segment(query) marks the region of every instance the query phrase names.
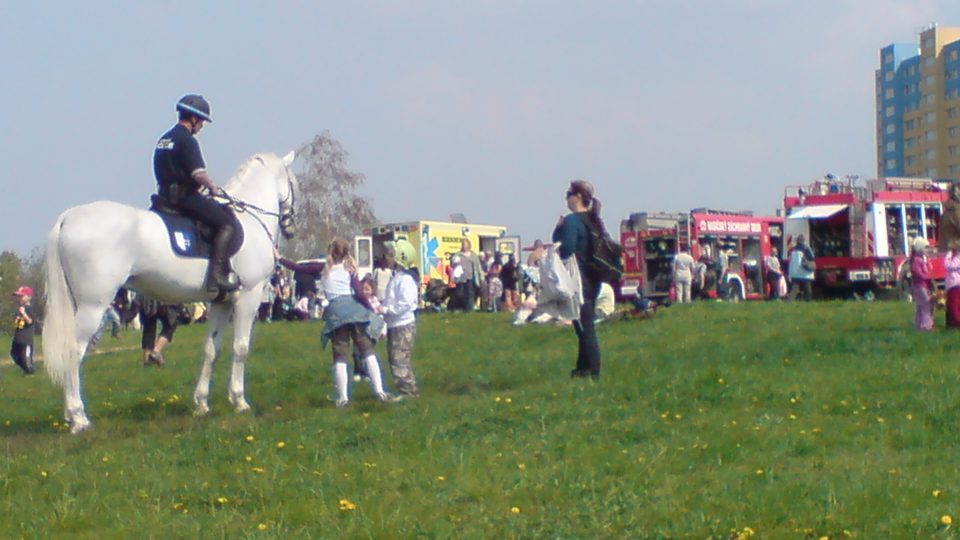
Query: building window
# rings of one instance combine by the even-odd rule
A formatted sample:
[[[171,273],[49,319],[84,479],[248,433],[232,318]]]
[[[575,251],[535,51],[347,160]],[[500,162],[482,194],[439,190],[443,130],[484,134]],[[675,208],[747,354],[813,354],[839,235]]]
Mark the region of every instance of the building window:
[[[892,88],[888,88],[885,92],[884,95],[886,99],[890,99],[894,97],[894,91]]]
[[[956,156],[960,155],[960,146],[955,145],[951,145],[948,149],[948,155],[951,156]]]
[[[914,119],[909,119],[904,122],[904,129],[908,131],[913,130],[916,126],[916,120]]]
[[[887,124],[885,128],[885,133],[889,135],[889,134],[893,134],[895,131],[895,125],[891,123],[892,124]]]
[[[889,64],[893,63],[893,55],[890,53],[888,53],[883,56],[883,63],[885,64]]]
[[[924,139],[926,141],[935,141],[936,139],[936,132],[931,130],[929,130],[925,132]]]
[[[950,138],[955,138],[959,136],[960,136],[960,128],[956,127],[949,127],[946,131],[949,139]]]
[[[924,120],[926,124],[934,124],[936,121],[936,114],[932,112],[927,112],[924,117]]]
[[[930,178],[934,178],[940,175],[937,174],[937,169],[934,167],[932,167],[927,169],[926,176]]]
[[[884,76],[884,80],[888,82],[893,80],[895,74],[891,71],[887,71]]]
[[[947,109],[947,117],[953,119],[951,118],[955,118],[960,117],[960,108],[956,107],[951,107]]]
[[[924,97],[924,101],[926,104],[930,104],[935,103],[936,99],[936,98],[935,94],[930,93],[932,94],[926,94]]]
[[[886,143],[885,148],[887,152],[894,152],[896,149],[896,143],[893,141],[891,141]]]
[[[894,159],[887,159],[886,162],[886,169],[891,170],[889,169],[894,169],[896,166],[896,160]]]
[[[928,37],[922,40],[922,48],[925,49],[930,49],[934,47],[935,45],[935,41],[934,37]]]
[[[910,167],[914,164],[915,160],[915,158],[911,156],[907,156],[909,157],[906,157],[904,163],[906,167]]]
[[[935,57],[931,56],[926,58],[925,57],[924,64],[926,66],[931,66],[933,65],[935,61]]]
[[[949,58],[951,61],[955,61],[959,59],[960,59],[960,51],[954,50],[949,53]]]
[[[926,152],[925,156],[928,161],[931,161],[936,159],[936,150],[934,149],[928,149]]]
[[[951,165],[948,170],[951,177],[956,178],[959,174],[960,176],[960,165]]]

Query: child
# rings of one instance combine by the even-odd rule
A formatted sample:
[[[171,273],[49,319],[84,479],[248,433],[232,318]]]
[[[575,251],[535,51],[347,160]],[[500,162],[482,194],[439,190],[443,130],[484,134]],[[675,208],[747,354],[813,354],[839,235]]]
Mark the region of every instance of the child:
[[[944,260],[944,265],[947,273],[945,278],[946,300],[946,326],[949,328],[956,328],[960,327],[960,249],[950,249],[947,253]]]
[[[933,327],[933,314],[934,306],[931,293],[932,281],[930,274],[930,264],[926,254],[926,249],[929,245],[926,239],[919,237],[913,240],[910,259],[912,278],[912,294],[916,306],[915,323],[915,329],[919,331],[931,331]]]
[[[386,254],[387,265],[395,271],[387,286],[383,303],[379,311],[383,314],[387,324],[388,350],[389,363],[396,388],[400,398],[419,396],[411,359],[412,351],[416,336],[416,317],[415,313],[419,303],[419,275],[416,267],[412,267],[415,257],[415,250],[408,241],[402,239],[387,247]]]
[[[21,286],[12,294],[18,297],[19,306],[14,321],[14,336],[12,341],[10,354],[14,362],[22,369],[25,374],[33,374],[35,370],[32,355],[35,330],[35,321],[31,303],[33,292],[32,288],[28,286]]]
[[[381,303],[376,294],[376,282],[373,276],[369,274],[360,281],[360,296],[367,301],[366,303],[375,314],[380,312]],[[363,360],[359,350],[356,346],[354,349],[354,373],[353,378],[356,383],[363,379],[370,379],[363,364]],[[387,330],[384,325],[384,332]]]
[[[349,242],[336,237],[329,246],[327,263],[324,268],[321,281],[325,297],[329,303],[323,314],[325,325],[320,342],[324,348],[329,341],[333,341],[333,373],[338,395],[335,401],[337,408],[349,405],[347,359],[351,353],[351,343],[359,349],[376,399],[386,402],[396,401],[396,397],[384,391],[379,363],[374,351],[374,343],[381,333],[385,321],[354,297],[354,292],[360,289],[356,274],[356,265],[350,254]]]

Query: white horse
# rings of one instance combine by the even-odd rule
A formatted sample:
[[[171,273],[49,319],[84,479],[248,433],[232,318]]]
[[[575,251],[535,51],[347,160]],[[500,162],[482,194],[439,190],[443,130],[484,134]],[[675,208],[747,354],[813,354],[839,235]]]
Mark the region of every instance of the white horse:
[[[127,286],[150,297],[171,302],[212,301],[217,294],[206,291],[208,260],[182,258],[173,252],[165,223],[153,212],[106,201],[70,208],[60,215],[49,234],[46,258],[46,310],[42,340],[45,367],[50,377],[64,389],[66,418],[74,434],[90,428],[81,395],[80,366],[90,340],[97,330],[106,309],[121,286]],[[273,246],[279,229],[292,235],[294,203],[299,186],[289,167],[295,157],[292,151],[284,159],[272,154],[258,154],[247,160],[223,189],[232,199],[244,233],[243,244],[230,261],[241,282],[241,289],[211,306],[200,377],[194,393],[195,414],[203,416],[209,412],[208,398],[212,368],[220,352],[223,330],[232,317],[234,327],[233,360],[229,389],[229,401],[238,413],[251,409],[244,396],[244,371],[254,319],[263,289],[274,268]]]

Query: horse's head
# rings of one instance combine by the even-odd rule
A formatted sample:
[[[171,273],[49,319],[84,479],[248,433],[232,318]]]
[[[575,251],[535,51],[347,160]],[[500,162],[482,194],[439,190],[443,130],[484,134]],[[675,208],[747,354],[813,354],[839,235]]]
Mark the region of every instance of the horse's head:
[[[286,181],[280,183],[285,185],[279,187],[280,197],[280,208],[279,206],[280,219],[279,223],[281,231],[285,238],[289,239],[293,237],[296,231],[295,214],[296,199],[299,192],[299,183],[297,177],[291,170],[291,166],[295,158],[295,152],[291,151],[282,158],[285,178]]]

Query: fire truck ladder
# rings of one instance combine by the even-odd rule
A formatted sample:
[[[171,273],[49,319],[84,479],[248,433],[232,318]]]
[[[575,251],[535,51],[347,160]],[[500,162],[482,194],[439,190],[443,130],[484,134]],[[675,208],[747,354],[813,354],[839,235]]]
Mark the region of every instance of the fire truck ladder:
[[[857,258],[867,257],[865,217],[865,209],[863,204],[856,201],[849,206],[849,214],[851,241],[851,256]]]
[[[689,214],[684,213],[680,215],[676,225],[677,237],[677,252],[685,251],[689,252],[691,248],[691,222]]]

